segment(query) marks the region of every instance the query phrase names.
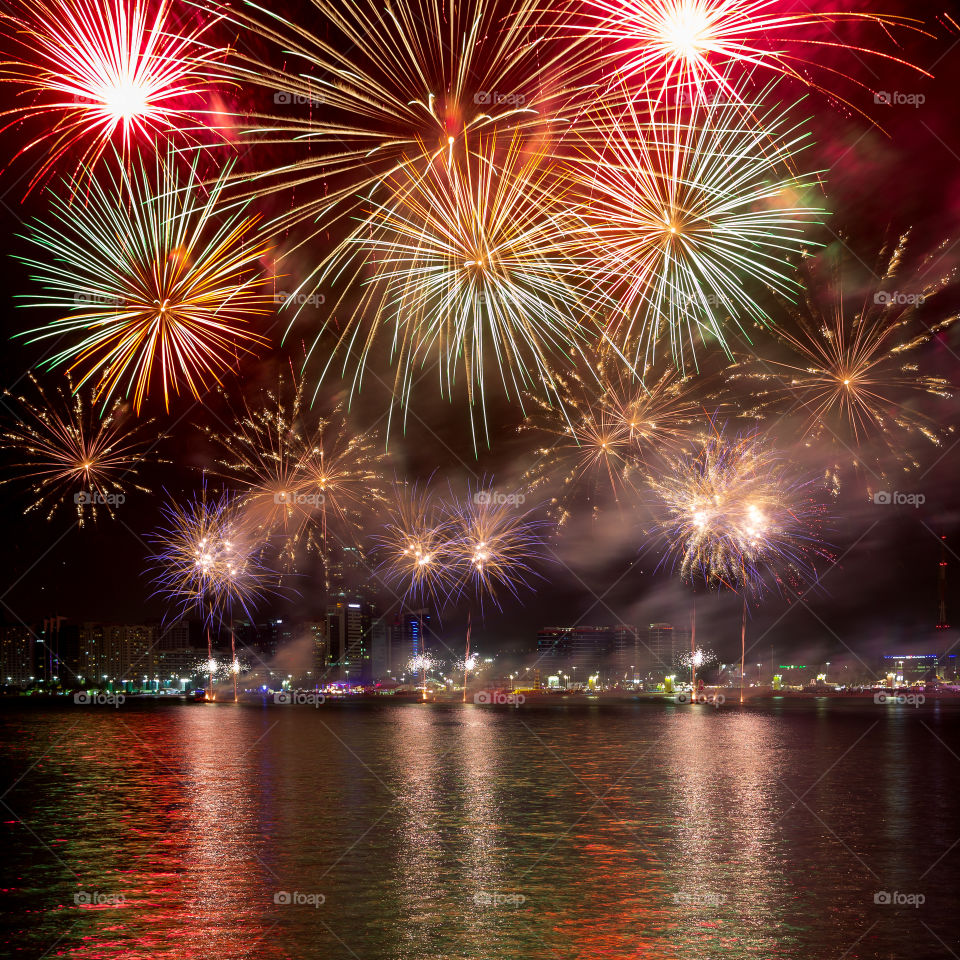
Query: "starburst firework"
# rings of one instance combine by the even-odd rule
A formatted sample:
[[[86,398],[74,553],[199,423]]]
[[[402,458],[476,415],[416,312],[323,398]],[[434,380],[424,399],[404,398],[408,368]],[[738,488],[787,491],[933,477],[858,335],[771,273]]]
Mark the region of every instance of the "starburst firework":
[[[392,202],[376,206],[333,255],[320,280],[353,270],[356,276],[374,273],[332,356],[343,355],[343,374],[355,346],[360,347],[360,362],[353,375],[354,385],[360,382],[372,345],[388,329],[397,363],[393,394],[401,405],[408,405],[418,370],[435,362],[441,393],[450,397],[461,369],[471,409],[477,404],[485,416],[486,376],[495,373],[508,397],[525,387],[549,394],[554,390],[551,359],[582,343],[589,333],[580,325],[580,298],[573,263],[555,253],[555,237],[566,234],[565,191],[557,182],[553,165],[540,152],[526,153],[515,138],[501,151],[495,138],[488,138],[464,159],[436,160],[423,175],[392,181]],[[352,286],[340,301],[352,296]]]
[[[691,582],[702,581],[706,586],[721,585],[733,590],[760,594],[769,585],[786,581],[807,582],[815,577],[814,560],[827,555],[817,539],[817,528],[822,512],[808,483],[794,479],[783,459],[754,434],[730,440],[720,432],[700,438],[693,450],[673,459],[666,473],[649,484],[660,506],[658,522],[666,544],[666,559],[679,567],[681,576]]]
[[[648,462],[657,462],[663,453],[669,453],[688,437],[702,409],[693,398],[693,383],[671,367],[649,368],[638,375],[614,349],[604,346],[588,353],[572,371],[555,374],[562,402],[552,403],[532,396],[533,410],[520,429],[533,435],[544,444],[533,449],[537,464],[523,475],[533,491],[550,490],[550,510],[562,525],[569,517],[575,500],[583,496],[597,509],[606,489],[618,503],[636,491],[637,483],[646,473]]]
[[[225,432],[211,430],[209,434],[223,453],[218,464],[224,474],[243,485],[242,503],[246,522],[262,536],[269,539],[282,538],[284,555],[292,561],[299,543],[324,552],[329,524],[334,523],[341,538],[353,532],[362,514],[384,500],[382,466],[384,455],[378,451],[376,432],[353,430],[342,404],[336,404],[326,417],[304,408],[302,380],[288,381],[282,379],[275,390],[263,391],[254,403],[244,395],[244,410],[234,418],[234,428]]]
[[[75,505],[78,524],[83,527],[86,518],[97,519],[99,509],[113,516],[113,507],[123,503],[129,489],[150,492],[138,480],[138,472],[150,456],[145,431],[150,422],[130,424],[129,406],[117,399],[98,415],[86,391],[58,388],[49,396],[32,374],[30,378],[37,396],[35,400],[6,391],[4,395],[15,403],[15,417],[3,428],[2,437],[16,458],[13,476],[3,482],[28,481],[33,499],[26,512],[46,508],[48,519],[72,500]]]
[[[202,613],[209,624],[220,623],[238,611],[250,616],[258,600],[275,589],[275,577],[263,562],[263,541],[251,535],[245,526],[237,498],[225,493],[215,496],[208,495],[205,487],[201,494],[182,504],[173,500],[163,508],[164,524],[151,536],[155,549],[149,560],[157,592],[175,604],[182,615],[193,609]]]
[[[34,224],[28,239],[46,255],[41,259],[21,257],[44,292],[23,297],[24,306],[57,310],[62,316],[44,327],[22,333],[29,343],[65,337],[73,342],[43,362],[47,368],[69,363],[80,384],[94,381],[96,399],[107,402],[115,392],[133,393],[133,407],[138,413],[155,379],[160,381],[167,409],[171,392],[179,394],[182,382],[197,399],[212,380],[267,338],[244,327],[251,319],[268,314],[271,301],[258,262],[268,251],[254,234],[256,219],[236,210],[224,214],[219,207],[225,174],[210,187],[202,185],[195,161],[184,177],[172,150],[164,159],[158,155],[153,176],[144,164],[132,172],[121,166],[89,183],[83,203],[55,198],[50,222]],[[81,188],[75,179],[68,184],[72,190]]]
[[[609,323],[609,336],[641,366],[654,359],[657,343],[668,342],[676,362],[685,368],[699,341],[714,341],[727,348],[726,326],[740,328],[743,317],[768,322],[767,314],[745,282],[793,296],[796,289],[787,255],[800,253],[806,232],[821,208],[796,202],[810,181],[791,174],[789,164],[807,143],[807,136],[782,108],[763,107],[760,99],[750,123],[743,120],[735,104],[715,100],[693,111],[686,119],[641,119],[637,103],[630,103],[621,117],[609,116],[604,148],[587,147],[569,170],[581,183],[584,196],[579,212],[588,229],[557,243],[562,249],[573,251],[597,286],[616,300],[619,310]]]
[[[517,599],[521,587],[529,587],[529,581],[536,575],[533,564],[540,555],[538,529],[540,525],[517,501],[518,497],[499,494],[494,490],[492,479],[480,489],[473,490],[468,487],[466,499],[452,498],[445,503],[444,510],[449,518],[450,564],[457,583],[456,591],[458,595],[468,594],[482,606],[487,598],[499,607],[499,596],[505,592]]]
[[[894,55],[842,39],[835,29],[842,26],[872,25],[887,36],[894,27],[920,31],[920,21],[903,17],[861,12],[812,10],[786,11],[776,0],[585,0],[582,12],[591,38],[611,43],[601,48],[601,58],[612,65],[616,79],[638,83],[660,101],[671,90],[685,100],[702,100],[716,94],[740,97],[729,77],[732,66],[749,72],[757,68],[790,77],[812,86],[811,75],[816,68],[834,77],[846,78],[862,87],[862,83],[825,63],[825,54],[838,51],[895,62],[929,74]]]
[[[456,582],[452,561],[449,518],[445,515],[442,503],[428,487],[395,483],[383,532],[375,537],[378,553],[382,559],[377,571],[389,585],[403,594],[405,600],[424,602],[448,597]]]
[[[169,0],[23,0],[16,15],[3,15],[0,25],[17,49],[17,57],[0,63],[0,81],[15,85],[26,103],[6,112],[12,123],[42,121],[44,130],[19,151],[42,150],[45,158],[30,181],[32,188],[74,151],[79,174],[87,176],[111,145],[129,155],[134,140],[181,133],[185,126],[197,126],[189,107],[198,105],[210,82],[209,71],[224,51],[211,47],[202,39],[216,21],[207,15],[193,23],[174,16]]]
[[[953,429],[942,417],[929,414],[917,405],[925,398],[948,398],[953,388],[947,379],[921,371],[921,352],[958,319],[956,312],[925,322],[921,312],[955,279],[954,267],[942,267],[942,249],[924,259],[910,277],[899,276],[908,248],[908,232],[880,251],[873,279],[865,286],[856,279],[857,266],[848,254],[832,250],[801,264],[804,298],[798,306],[789,305],[784,321],[773,328],[773,348],[741,360],[727,371],[730,383],[746,389],[755,402],[746,413],[776,417],[782,440],[792,434],[800,441],[833,457],[829,473],[838,485],[841,459],[882,475],[890,463],[916,466],[916,440],[923,438],[938,446]]]

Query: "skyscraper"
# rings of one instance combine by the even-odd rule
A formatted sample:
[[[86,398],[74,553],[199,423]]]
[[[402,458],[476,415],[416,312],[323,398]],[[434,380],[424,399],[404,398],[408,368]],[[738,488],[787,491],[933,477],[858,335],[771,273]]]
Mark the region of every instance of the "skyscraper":
[[[371,649],[372,629],[375,613],[374,605],[362,597],[349,595],[330,599],[327,610],[328,665],[331,679],[335,681],[356,683],[370,681],[372,677]]]

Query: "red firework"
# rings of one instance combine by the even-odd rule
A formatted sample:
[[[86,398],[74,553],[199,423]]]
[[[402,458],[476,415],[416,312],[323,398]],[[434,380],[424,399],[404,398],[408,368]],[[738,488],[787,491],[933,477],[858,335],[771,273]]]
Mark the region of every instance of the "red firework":
[[[203,41],[215,18],[184,27],[174,21],[169,0],[24,0],[20,14],[0,16],[3,31],[17,52],[0,64],[0,81],[16,84],[23,102],[4,114],[13,117],[8,126],[29,119],[43,119],[45,129],[21,149],[17,156],[41,144],[45,159],[30,181],[30,190],[68,153],[78,150],[76,167],[89,170],[111,143],[127,155],[135,138],[152,138],[196,124],[196,117],[187,110],[210,83],[209,68],[224,53]]]

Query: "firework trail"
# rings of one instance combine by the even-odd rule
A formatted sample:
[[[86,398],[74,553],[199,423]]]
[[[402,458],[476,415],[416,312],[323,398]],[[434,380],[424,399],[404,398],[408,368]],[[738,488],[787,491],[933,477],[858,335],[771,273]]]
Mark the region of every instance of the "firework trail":
[[[21,104],[5,113],[13,124],[35,125],[39,133],[18,152],[42,151],[44,159],[29,183],[32,188],[74,153],[77,176],[88,177],[110,146],[129,157],[134,141],[150,141],[159,136],[183,137],[185,129],[197,129],[196,113],[189,110],[190,103],[200,106],[210,85],[210,71],[226,51],[209,46],[203,38],[217,20],[206,15],[192,23],[174,15],[169,0],[21,0],[17,14],[0,16],[0,28],[16,50],[14,58],[0,63],[0,81],[15,85]]]
[[[46,326],[20,334],[30,343],[66,337],[71,344],[43,362],[47,369],[67,363],[80,384],[95,383],[95,400],[107,403],[116,392],[133,393],[133,406],[138,414],[154,382],[159,379],[167,409],[171,392],[179,394],[182,382],[195,398],[224,370],[237,364],[239,356],[268,341],[244,325],[270,312],[273,303],[258,262],[268,252],[253,232],[257,218],[219,209],[226,172],[213,185],[202,185],[195,160],[184,176],[171,149],[164,158],[158,154],[152,175],[145,164],[131,171],[117,166],[83,186],[75,179],[65,182],[70,193],[85,190],[83,203],[54,197],[49,222],[33,222],[28,239],[40,252],[37,258],[20,257],[43,292],[22,297],[24,307],[57,310],[61,316]]]
[[[86,391],[73,391],[72,384],[48,394],[31,374],[35,398],[3,392],[14,404],[15,410],[0,434],[15,459],[11,477],[1,482],[28,481],[33,499],[25,512],[39,509],[46,510],[48,520],[72,499],[75,506],[78,525],[82,527],[88,516],[95,522],[100,508],[114,517],[114,507],[123,503],[129,489],[150,493],[137,478],[142,466],[151,459],[146,433],[151,421],[130,423],[128,406],[118,399],[97,414]]]

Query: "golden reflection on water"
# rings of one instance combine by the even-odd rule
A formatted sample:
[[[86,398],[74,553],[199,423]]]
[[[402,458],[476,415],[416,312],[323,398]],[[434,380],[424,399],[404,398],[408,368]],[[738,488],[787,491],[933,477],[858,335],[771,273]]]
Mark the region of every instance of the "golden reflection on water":
[[[276,709],[216,704],[66,718],[36,713],[5,732],[4,756],[12,759],[9,832],[19,838],[6,865],[10,900],[3,953],[94,958],[389,958],[443,960],[451,956],[596,960],[625,957],[788,960],[821,955],[824,942],[846,949],[863,933],[859,959],[883,956],[903,935],[903,916],[870,914],[874,889],[908,889],[955,838],[956,822],[946,798],[959,790],[957,764],[944,752],[931,754],[923,715],[810,705],[761,710],[699,706],[504,710],[465,705],[415,704]],[[957,863],[946,857],[928,891],[931,901],[957,878]],[[283,891],[323,895],[323,906],[293,908],[273,901]],[[123,896],[118,905],[73,905],[78,889]],[[902,786],[922,770],[933,802]],[[65,728],[70,741],[36,759],[32,742],[55,745]],[[951,730],[938,715],[926,718],[947,738]],[[942,907],[923,916],[935,923]]]

